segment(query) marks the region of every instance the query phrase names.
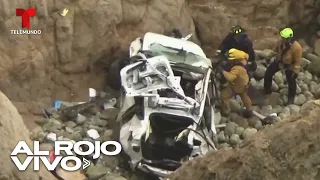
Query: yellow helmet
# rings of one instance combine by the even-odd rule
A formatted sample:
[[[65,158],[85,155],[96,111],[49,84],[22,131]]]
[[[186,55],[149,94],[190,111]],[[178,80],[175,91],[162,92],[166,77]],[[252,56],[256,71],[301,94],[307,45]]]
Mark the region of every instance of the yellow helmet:
[[[248,60],[249,55],[243,51],[235,49],[236,48],[233,48],[229,50],[228,53],[228,59],[231,60]]]

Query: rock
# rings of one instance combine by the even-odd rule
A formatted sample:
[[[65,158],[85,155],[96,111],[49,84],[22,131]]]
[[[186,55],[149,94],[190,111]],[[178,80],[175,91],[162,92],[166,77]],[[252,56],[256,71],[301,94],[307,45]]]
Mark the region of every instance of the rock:
[[[278,115],[280,119],[285,119],[290,116],[290,114],[282,113],[281,113]]]
[[[83,140],[81,133],[79,131],[75,131],[77,132],[73,132],[70,136],[70,140],[71,139],[75,141],[79,141]]]
[[[311,61],[311,66],[312,64],[313,63],[319,61],[320,61],[320,57],[314,54],[310,53],[306,54],[305,58]]]
[[[317,83],[313,81],[311,81],[309,85],[310,92],[313,94],[315,94],[317,91],[319,87]]]
[[[320,91],[318,91],[318,92],[314,94],[314,99],[320,99]]]
[[[284,103],[282,99],[278,99],[278,105],[283,106],[284,106]]]
[[[99,179],[103,177],[108,173],[107,169],[104,167],[102,167],[91,165],[87,168],[86,173],[89,179],[96,179],[97,177],[101,177],[97,179]]]
[[[305,72],[305,77],[304,81],[305,83],[309,83],[313,80],[313,76],[310,72],[306,71]]]
[[[91,107],[85,111],[92,115],[97,115],[99,112],[99,108],[96,106],[92,106],[94,107]]]
[[[251,78],[249,83],[251,87],[255,88],[256,90],[257,88],[258,84],[257,86],[258,82],[253,78]]]
[[[65,128],[66,132],[71,133],[75,132],[71,129],[72,128],[67,127]]]
[[[261,110],[259,106],[252,106],[252,110],[257,112],[261,112],[259,111]]]
[[[223,143],[219,145],[220,150],[221,149],[228,150],[232,149],[232,147],[229,147],[231,146],[227,143]]]
[[[86,123],[84,122],[88,119],[86,117],[80,114],[78,114],[76,119],[76,123],[79,125],[82,125],[84,123]]]
[[[253,128],[249,128],[245,129],[245,130],[243,134],[243,136],[245,139],[248,138],[256,133],[257,133],[257,129]]]
[[[66,127],[72,128],[71,129],[76,127],[78,125],[74,122],[72,121],[68,121],[64,123]]]
[[[250,118],[249,117],[248,122],[251,127],[255,127],[255,126],[258,120],[259,122],[260,119],[258,117],[254,116]]]
[[[306,58],[312,62],[308,65],[307,70],[311,73],[316,75],[320,75],[320,68],[319,70],[320,64],[320,57],[317,56],[313,54],[308,53],[310,54],[307,54]]]
[[[261,114],[265,116],[267,116],[271,114],[272,112],[272,106],[270,105],[266,105],[268,106],[262,106],[261,110]]]
[[[277,84],[283,84],[284,83],[284,79],[281,71],[278,71],[274,76],[274,80],[276,83]]]
[[[240,127],[236,127],[235,132],[237,134],[240,136],[242,135],[245,129],[246,128]]]
[[[262,53],[258,55],[263,59],[266,59],[271,58],[271,57],[276,55],[276,54],[273,50],[269,49],[265,49],[261,52]]]
[[[309,45],[308,47],[308,43],[303,39],[299,39],[298,41],[302,47],[303,49],[303,56],[304,56],[308,53],[312,53],[313,51],[313,50]]]
[[[228,122],[229,120],[229,119],[225,117],[221,117],[221,119],[220,124],[224,124]]]
[[[93,139],[98,139],[100,136],[97,130],[95,129],[91,129],[87,131],[87,136]]]
[[[43,130],[47,132],[52,132],[56,133],[60,130],[63,128],[61,127],[63,127],[61,122],[57,120],[53,119],[50,119],[49,122],[44,125],[43,126]]]
[[[302,92],[301,88],[297,85],[296,90],[297,95],[298,94],[302,93]]]
[[[214,121],[215,125],[217,125],[221,123],[222,117],[220,112],[215,112],[214,117]]]
[[[230,107],[232,112],[239,113],[240,112],[242,108],[239,102],[234,99],[231,99],[230,102]]]
[[[121,176],[115,175],[106,175],[104,178],[104,180],[127,180],[127,179]]]
[[[278,103],[280,98],[280,94],[276,92],[272,92],[270,96],[268,98],[268,105],[272,105],[271,106],[279,104]]]
[[[305,80],[306,78],[305,73],[301,72],[299,72],[296,80],[301,81]]]
[[[232,113],[230,116],[230,121],[235,122],[238,126],[246,128],[249,126],[248,121],[244,118],[238,115],[239,114]]]
[[[235,130],[237,126],[238,128],[238,125],[234,122],[228,122],[225,128],[225,133],[226,135],[231,136],[233,134],[235,134]]]
[[[320,56],[320,39],[317,39],[315,42],[314,47],[314,51],[316,55]]]
[[[288,95],[288,88],[284,88],[280,90],[280,95]]]
[[[300,107],[296,105],[289,105],[288,107],[290,110],[290,114],[295,115],[299,113],[300,109]]]
[[[36,119],[35,122],[37,125],[42,126],[50,122],[48,121],[50,120],[42,118],[40,119]]]
[[[227,135],[225,135],[225,142],[228,143],[230,142],[230,137]]]
[[[103,135],[103,140],[106,141],[112,140],[113,130],[109,129],[107,131],[106,129]]]
[[[301,105],[304,104],[307,100],[307,99],[303,94],[299,94],[295,99],[295,102],[293,102],[297,105]]]
[[[271,87],[272,91],[276,92],[277,91],[279,90],[279,86],[273,81],[272,82],[272,86]]]
[[[238,119],[242,117],[238,115],[240,114],[235,113],[231,113],[229,116],[229,120],[233,122],[234,122]]]
[[[46,136],[47,140],[48,140],[53,142],[57,140],[57,135],[54,133],[51,133],[47,134],[47,138]]]
[[[93,124],[91,125],[94,125],[102,127],[106,127],[108,125],[108,121],[99,119],[99,117],[94,117],[93,120]]]
[[[218,138],[218,142],[225,142],[226,141],[226,137],[225,136],[224,131],[220,131],[222,132],[219,132],[217,136]]]
[[[255,129],[260,130],[264,127],[263,126],[261,120],[258,120],[254,126]]]
[[[281,112],[282,112],[283,107],[280,105],[276,105],[272,107],[272,113],[277,113],[277,114]]]
[[[48,108],[46,109],[45,110],[46,114],[50,116],[52,116],[52,115],[57,113],[59,111],[55,108]]]
[[[304,95],[306,98],[308,102],[310,100],[313,99],[313,97],[314,97],[312,93],[308,91],[305,91],[304,94]]]
[[[105,120],[111,120],[116,119],[117,116],[119,112],[119,110],[115,108],[111,108],[103,110],[99,116],[100,116],[100,119]]]
[[[287,87],[287,84],[279,84],[279,88],[282,89]]]
[[[90,124],[88,128],[91,129],[97,130],[99,132],[103,132],[104,130],[105,129],[98,126]]]
[[[44,140],[45,142],[46,136],[47,138],[47,133],[43,132],[41,132],[37,135],[37,139],[41,144]]]
[[[78,180],[82,179],[86,179],[86,176],[82,174],[80,170],[74,171],[66,171],[61,168],[57,168],[56,172],[58,176],[59,176],[64,179],[73,179],[75,180],[80,179]],[[69,161],[68,163],[67,161],[67,165],[71,167],[75,166],[74,165],[73,163]]]
[[[283,119],[288,118],[286,117],[290,116],[290,108],[288,107],[284,107],[283,110],[279,115],[280,118]]]
[[[74,109],[67,111],[67,113],[65,113],[61,119],[65,121],[66,120],[71,120],[76,119],[78,115],[78,111]]]
[[[283,102],[286,103],[288,102],[288,96],[286,95],[284,95],[281,97]]]
[[[240,144],[241,140],[240,141],[240,136],[237,134],[232,134],[230,138],[230,142],[233,146],[234,145]]]
[[[261,64],[258,64],[257,68],[254,74],[254,76],[256,80],[260,80],[264,78],[264,74],[265,74],[267,68]]]
[[[32,136],[36,139],[38,139],[39,134],[43,133],[44,132],[42,128],[39,126],[38,126],[33,129],[31,131]]]
[[[305,83],[302,84],[298,86],[302,88],[301,89],[303,93],[309,90],[309,88],[308,84],[303,84]]]
[[[258,83],[254,84],[253,85],[254,89],[259,90],[263,90],[264,86],[264,79],[261,80],[256,82]]]
[[[304,70],[305,69],[309,66],[310,63],[311,65],[311,61],[305,58],[302,58],[301,66]]]

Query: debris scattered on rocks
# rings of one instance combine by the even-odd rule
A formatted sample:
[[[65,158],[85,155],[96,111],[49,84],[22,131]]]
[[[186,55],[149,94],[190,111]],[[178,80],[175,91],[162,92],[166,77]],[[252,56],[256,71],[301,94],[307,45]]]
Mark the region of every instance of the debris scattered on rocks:
[[[41,144],[51,144],[57,140],[68,140],[74,142],[84,140],[94,141],[95,140],[103,140],[101,141],[113,140],[113,127],[110,125],[114,124],[118,110],[114,107],[116,103],[116,99],[114,98],[101,97],[95,98],[90,97],[90,102],[72,102],[56,101],[54,108],[45,109],[45,117],[37,122],[40,126],[32,130],[33,140],[37,140],[41,142]],[[71,179],[70,177],[74,177],[73,179],[85,179],[86,177],[90,179],[102,179],[106,180],[111,179],[125,180],[124,173],[120,172],[119,163],[119,157],[101,157],[97,160],[93,160],[90,167],[89,167],[82,172],[78,171],[72,173],[64,172],[61,168],[56,170],[56,172],[59,176],[67,179]]]

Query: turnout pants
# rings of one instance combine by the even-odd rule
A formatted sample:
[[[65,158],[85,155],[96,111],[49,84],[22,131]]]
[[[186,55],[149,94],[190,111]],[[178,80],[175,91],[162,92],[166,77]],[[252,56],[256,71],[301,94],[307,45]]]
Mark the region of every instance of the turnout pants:
[[[228,86],[222,89],[221,90],[221,102],[222,107],[221,107],[223,115],[224,114],[229,114],[231,110],[230,107],[230,100],[231,100],[234,93],[234,90],[228,84]],[[244,105],[244,106],[247,110],[251,110],[252,108],[252,103],[250,97],[249,97],[247,92],[247,88],[245,88],[245,90],[241,93],[237,93],[235,94],[239,95]]]
[[[291,66],[289,65],[283,64],[279,61],[273,61],[268,67],[265,73],[264,80],[264,88],[265,94],[271,94],[272,92],[271,88],[272,84],[272,79],[275,74],[276,73],[280,70],[280,66],[285,66],[282,68],[285,68],[285,73],[288,85],[288,99],[294,99],[294,98],[296,94],[297,85],[296,84],[296,80],[293,75],[294,75],[292,70],[288,68]]]

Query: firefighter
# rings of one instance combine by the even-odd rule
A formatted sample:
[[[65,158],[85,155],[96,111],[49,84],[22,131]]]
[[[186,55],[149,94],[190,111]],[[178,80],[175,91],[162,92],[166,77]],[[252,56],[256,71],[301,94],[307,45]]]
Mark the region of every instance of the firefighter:
[[[249,57],[249,55],[243,51],[232,48],[232,49],[229,50],[228,55],[228,59],[231,65],[231,70],[229,71],[225,71],[222,67],[218,68],[218,72],[220,72],[228,82],[227,86],[221,88],[221,97],[222,105],[221,109],[222,111],[222,115],[227,116],[230,114],[230,102],[231,98],[235,95],[239,95],[240,96],[245,108],[242,112],[244,117],[251,117],[252,115],[252,103],[250,98],[248,95],[247,90],[249,82],[249,77],[246,69],[246,65]]]
[[[246,65],[246,69],[248,70],[249,78],[253,77],[253,75],[257,68],[257,65],[255,61],[255,54],[252,41],[250,40],[247,34],[245,29],[239,25],[238,25],[231,27],[231,32],[228,33],[228,34],[224,39],[219,47],[219,50],[217,50],[217,54],[223,55],[228,52],[231,48],[234,48],[243,51],[249,55],[248,61]],[[224,70],[229,70],[227,69],[226,69]]]
[[[280,35],[282,39],[278,42],[275,48],[275,51],[277,54],[275,61],[270,64],[267,69],[265,73],[264,80],[264,90],[266,95],[267,95],[265,99],[268,99],[268,95],[272,93],[271,87],[272,83],[272,77],[280,70],[284,70],[286,77],[288,85],[288,100],[287,105],[294,103],[294,99],[296,94],[296,79],[301,68],[302,54],[303,50],[301,46],[297,41],[293,40],[293,30],[290,28],[284,28],[280,30]],[[269,102],[265,102],[266,104]]]

